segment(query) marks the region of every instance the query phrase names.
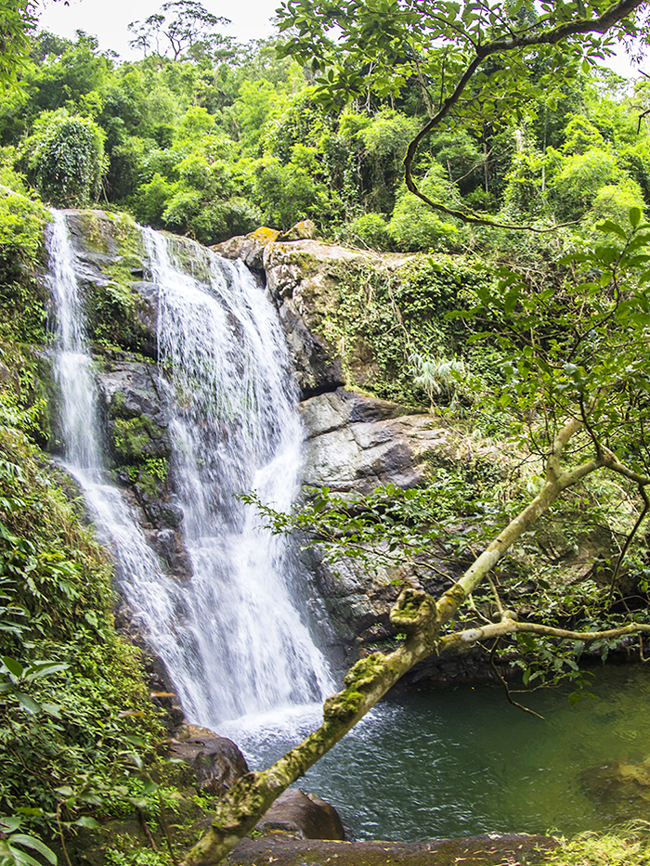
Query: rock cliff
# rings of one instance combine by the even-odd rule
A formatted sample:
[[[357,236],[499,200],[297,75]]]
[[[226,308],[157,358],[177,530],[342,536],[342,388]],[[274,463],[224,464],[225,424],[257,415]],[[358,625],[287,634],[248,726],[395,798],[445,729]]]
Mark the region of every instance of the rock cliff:
[[[340,299],[340,285],[346,268],[362,268],[364,273],[391,274],[405,262],[403,257],[347,249],[314,239],[312,225],[304,222],[285,235],[265,228],[221,245],[214,251],[229,258],[240,258],[252,269],[276,305],[286,335],[301,396],[300,411],[305,431],[303,483],[345,495],[368,493],[379,485],[392,484],[404,489],[426,481],[435,465],[452,465],[467,454],[467,442],[420,409],[343,388],[344,380],[354,383],[368,379],[377,366],[371,352],[346,349],[343,336],[332,325]],[[158,292],[139,230],[129,219],[95,211],[69,211],[67,218],[77,257],[77,269],[90,319],[90,337],[95,355],[106,443],[114,478],[138,512],[143,531],[169,575],[183,581],[191,575],[191,565],[183,544],[183,515],[176,502],[169,476],[170,443],[166,398],[156,365]],[[304,553],[303,562],[325,604],[330,622],[325,628],[334,658],[353,657],[365,646],[389,640],[395,635],[387,614],[404,580],[437,593],[455,576],[447,564],[439,563],[435,570],[419,569],[417,577],[404,568],[379,566],[373,571],[351,558],[329,564],[317,548]],[[128,612],[122,604],[119,622],[132,633]],[[192,248],[188,241],[187,268],[192,271]]]

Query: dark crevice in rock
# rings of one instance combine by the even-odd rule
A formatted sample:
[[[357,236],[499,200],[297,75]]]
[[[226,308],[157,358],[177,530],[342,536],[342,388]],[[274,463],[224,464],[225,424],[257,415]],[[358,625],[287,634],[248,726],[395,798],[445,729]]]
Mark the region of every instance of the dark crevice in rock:
[[[345,384],[343,381],[333,381],[324,383],[314,388],[306,388],[301,391],[300,401],[301,403],[309,399],[328,393],[334,393]]]

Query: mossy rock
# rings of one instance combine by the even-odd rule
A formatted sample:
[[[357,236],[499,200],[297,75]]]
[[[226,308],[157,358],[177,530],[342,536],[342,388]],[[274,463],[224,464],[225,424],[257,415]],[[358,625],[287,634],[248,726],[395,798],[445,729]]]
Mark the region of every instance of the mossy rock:
[[[111,438],[116,457],[121,463],[128,464],[144,461],[151,458],[156,458],[167,460],[171,454],[171,444],[168,433],[144,415],[127,419],[117,417],[110,423]]]

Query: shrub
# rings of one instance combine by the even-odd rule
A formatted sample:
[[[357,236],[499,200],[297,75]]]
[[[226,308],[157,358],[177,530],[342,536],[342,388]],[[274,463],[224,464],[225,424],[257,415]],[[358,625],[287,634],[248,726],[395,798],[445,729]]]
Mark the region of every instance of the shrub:
[[[101,187],[101,180],[107,166],[104,150],[104,132],[95,122],[88,118],[68,115],[64,110],[51,116],[31,139],[34,148],[29,162],[30,168],[34,174],[38,190],[45,199],[59,206],[82,206],[97,200]]]
[[[355,219],[346,230],[345,235],[350,241],[375,250],[391,250],[393,245],[386,221],[379,213],[369,213]]]

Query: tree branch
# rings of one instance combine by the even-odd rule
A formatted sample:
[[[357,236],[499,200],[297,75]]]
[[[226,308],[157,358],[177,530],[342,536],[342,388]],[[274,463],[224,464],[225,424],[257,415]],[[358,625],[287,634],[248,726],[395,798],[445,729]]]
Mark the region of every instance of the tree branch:
[[[479,641],[493,639],[516,633],[530,633],[542,636],[587,642],[591,642],[599,640],[611,640],[625,635],[644,634],[650,634],[650,624],[634,623],[617,628],[594,632],[583,632],[564,629],[534,623],[518,622],[513,613],[506,611],[500,622],[476,628],[468,629],[446,636],[440,640],[440,651],[471,645]]]
[[[493,55],[546,45],[555,45],[573,36],[590,33],[606,33],[608,29],[644,4],[647,0],[619,0],[597,19],[578,18],[563,23],[543,32],[532,30],[507,37],[501,37],[477,47],[475,55],[468,65],[450,96],[445,99],[437,113],[430,119],[410,143],[404,160],[405,180],[408,189],[430,207],[470,224],[509,229],[524,229],[538,233],[555,231],[560,225],[547,230],[532,226],[502,223],[449,208],[432,200],[419,189],[412,176],[412,165],[420,143],[443,122],[460,99],[467,86],[482,63],[489,57]]]
[[[357,662],[347,674],[344,689],[326,700],[323,710],[323,725],[266,771],[247,774],[220,801],[210,830],[187,855],[182,866],[206,866],[217,863],[246,835],[279,795],[337,743],[413,665],[433,653],[450,647],[450,638],[439,639],[441,626],[450,620],[496,563],[520,536],[532,526],[566,488],[601,466],[596,460],[589,462],[546,481],[542,491],[500,534],[477,559],[458,582],[443,594],[438,602],[425,592],[408,587],[403,589],[389,617],[394,627],[407,635],[405,642],[388,656],[378,652]],[[556,437],[552,451],[559,456],[581,424],[571,420]],[[507,622],[484,627],[507,633],[512,620],[510,614],[504,612]]]

